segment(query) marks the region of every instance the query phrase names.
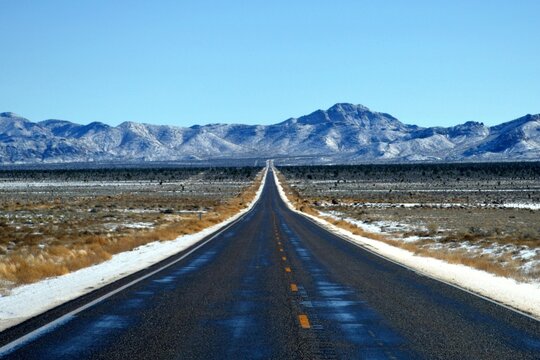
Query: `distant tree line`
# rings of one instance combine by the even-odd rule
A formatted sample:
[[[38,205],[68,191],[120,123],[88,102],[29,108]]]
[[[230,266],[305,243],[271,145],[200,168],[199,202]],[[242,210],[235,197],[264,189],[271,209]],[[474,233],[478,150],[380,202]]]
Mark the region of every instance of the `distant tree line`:
[[[284,166],[278,168],[286,176],[292,179],[323,180],[334,180],[339,181],[356,180],[375,181],[383,179],[388,181],[401,182],[428,181],[432,180],[449,179],[457,181],[482,181],[495,179],[518,180],[540,180],[540,162],[503,162],[499,163],[454,163],[432,164],[388,164],[354,165]]]
[[[160,182],[186,180],[195,176],[204,181],[229,181],[252,179],[262,169],[259,167],[198,167],[174,168],[168,167],[166,168],[118,168],[106,169],[102,168],[94,169],[57,169],[39,170],[35,169],[27,170],[0,170],[0,181],[92,181],[153,181]]]

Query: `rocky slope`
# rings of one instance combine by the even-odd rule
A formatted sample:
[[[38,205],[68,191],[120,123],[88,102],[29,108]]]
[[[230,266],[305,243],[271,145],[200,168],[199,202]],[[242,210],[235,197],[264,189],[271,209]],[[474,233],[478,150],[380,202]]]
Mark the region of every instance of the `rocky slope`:
[[[540,114],[530,115],[492,127],[476,122],[469,122],[448,128],[438,127],[427,128],[404,124],[389,114],[372,111],[361,105],[337,104],[325,111],[318,110],[308,115],[290,119],[274,125],[213,124],[202,126],[183,127],[165,126],[126,122],[114,127],[98,122],[83,125],[61,120],[47,120],[35,123],[12,113],[0,113],[0,164],[29,163],[170,161],[189,161],[231,158],[257,158],[278,157],[286,160],[294,158],[296,162],[330,163],[440,161],[540,160]]]

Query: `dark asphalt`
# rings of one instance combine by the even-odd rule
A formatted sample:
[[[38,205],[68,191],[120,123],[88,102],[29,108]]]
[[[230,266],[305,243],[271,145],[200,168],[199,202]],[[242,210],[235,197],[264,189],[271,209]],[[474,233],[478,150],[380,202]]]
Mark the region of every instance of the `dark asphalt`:
[[[273,178],[270,174],[260,200],[251,212],[207,244],[174,265],[77,314],[54,328],[40,334],[13,351],[0,356],[7,359],[338,359],[540,359],[540,322],[524,316],[458,289],[418,274],[377,256],[322,229],[304,217],[289,210],[279,197]],[[36,328],[158,267],[157,265],[46,313],[0,334],[0,347]],[[187,250],[164,262],[180,258]]]

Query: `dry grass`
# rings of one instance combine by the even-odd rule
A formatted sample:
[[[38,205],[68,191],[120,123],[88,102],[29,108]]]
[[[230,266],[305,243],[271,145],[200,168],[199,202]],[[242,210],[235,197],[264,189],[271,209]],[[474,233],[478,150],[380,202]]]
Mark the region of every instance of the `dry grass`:
[[[487,255],[472,254],[463,249],[439,248],[431,248],[432,240],[428,240],[413,242],[404,242],[384,234],[368,232],[357,226],[344,220],[339,220],[325,216],[321,216],[318,211],[309,206],[310,202],[302,198],[299,192],[289,186],[284,176],[280,173],[278,176],[288,198],[295,207],[301,211],[314,215],[338,227],[348,231],[355,235],[383,242],[409,251],[419,256],[426,256],[442,260],[450,263],[463,265],[495,274],[500,276],[513,278],[517,280],[526,280],[519,268],[521,263],[509,254],[495,258]],[[458,232],[444,237],[441,241],[458,243],[462,241],[472,241],[486,238],[486,234],[480,229],[475,228],[462,232]],[[506,236],[502,242],[522,245],[538,245],[538,239],[537,232],[528,228],[522,236]],[[421,236],[434,236],[440,232],[439,227],[436,223],[431,222],[426,225],[427,231],[422,231],[413,235]],[[358,198],[353,201],[358,203]],[[500,235],[497,239],[501,239]]]
[[[310,202],[302,198],[298,192],[293,188],[289,186],[284,177],[280,172],[276,170],[277,176],[284,191],[286,195],[289,200],[294,206],[298,210],[307,214],[316,215],[319,213],[311,207]]]
[[[445,261],[454,264],[460,264],[501,276],[513,278],[517,280],[525,280],[523,274],[518,270],[519,262],[509,256],[495,258],[485,255],[472,254],[462,249],[451,250],[443,248],[441,249],[433,249],[428,247],[424,247],[421,243],[407,243],[395,241],[384,241],[391,245],[399,247],[412,252],[416,255],[430,257]]]
[[[382,241],[389,241],[389,238],[381,234],[368,232],[353,224],[344,220],[338,220],[329,217],[318,215],[317,216],[336,226],[346,230],[352,233],[352,234],[364,237],[371,239]]]
[[[247,206],[254,197],[262,179],[262,171],[252,183],[235,196],[228,198],[224,195],[222,199],[212,200],[194,198],[190,200],[192,204],[183,207],[196,209],[207,208],[200,221],[197,213],[179,215],[171,211],[172,215],[156,214],[157,226],[146,229],[120,229],[112,233],[93,229],[93,220],[107,221],[111,216],[108,211],[116,208],[118,204],[126,204],[126,198],[132,206],[148,205],[148,196],[140,200],[141,204],[136,204],[137,200],[131,194],[121,194],[93,199],[95,214],[82,222],[77,220],[77,205],[87,204],[90,199],[77,198],[68,203],[76,214],[66,221],[59,220],[57,224],[47,223],[40,227],[38,233],[33,230],[29,230],[4,233],[0,240],[0,280],[8,281],[14,285],[34,282],[48,277],[61,275],[108,260],[115,254],[133,249],[150,242],[172,240],[183,235],[195,233],[225,220]],[[47,204],[30,202],[23,205],[24,212],[55,209],[61,209],[67,205],[64,201],[58,200]],[[3,210],[16,213],[21,210],[21,205],[16,202],[3,203]],[[49,246],[38,246],[47,238]],[[156,203],[161,204],[167,199],[157,198]],[[7,246],[13,246],[13,250],[8,251]],[[0,229],[8,225],[0,224]]]

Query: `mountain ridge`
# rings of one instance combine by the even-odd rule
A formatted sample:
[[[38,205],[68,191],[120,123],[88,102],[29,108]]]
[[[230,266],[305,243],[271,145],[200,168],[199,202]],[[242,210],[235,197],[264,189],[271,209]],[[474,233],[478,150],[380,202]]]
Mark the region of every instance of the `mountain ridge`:
[[[274,157],[309,158],[310,163],[355,163],[378,162],[540,160],[540,114],[524,116],[495,126],[487,126],[480,122],[470,121],[450,127],[423,127],[404,123],[387,113],[373,111],[364,106],[346,103],[338,103],[326,110],[317,110],[309,114],[270,125],[221,124],[196,125],[185,127],[128,122],[113,126],[100,122],[94,122],[84,125],[64,120],[51,119],[34,122],[12,112],[0,112],[0,164],[23,164],[89,162],[180,161],[244,158],[270,158]]]

